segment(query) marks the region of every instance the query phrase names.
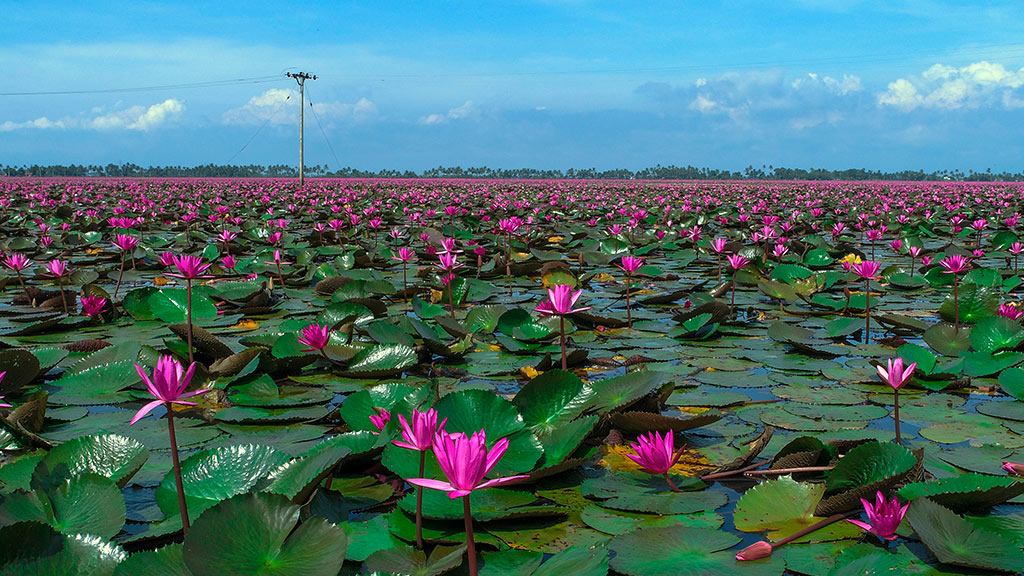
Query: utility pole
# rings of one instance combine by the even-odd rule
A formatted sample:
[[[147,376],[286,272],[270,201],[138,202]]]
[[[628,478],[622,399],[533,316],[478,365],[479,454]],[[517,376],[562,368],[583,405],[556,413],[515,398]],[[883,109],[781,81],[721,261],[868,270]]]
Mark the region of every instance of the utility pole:
[[[304,82],[309,79],[316,80],[317,76],[302,72],[292,74],[290,72],[285,75],[296,80],[300,89],[300,126],[299,149],[299,185],[301,189],[304,185]]]

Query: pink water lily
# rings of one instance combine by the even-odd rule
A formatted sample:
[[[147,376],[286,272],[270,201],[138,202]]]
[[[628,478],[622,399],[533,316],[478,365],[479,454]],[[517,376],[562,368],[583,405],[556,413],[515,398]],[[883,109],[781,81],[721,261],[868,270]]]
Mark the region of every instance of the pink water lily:
[[[419,477],[423,476],[425,472],[426,453],[433,445],[433,440],[439,431],[443,432],[447,417],[439,423],[437,411],[431,408],[424,412],[414,409],[411,417],[412,425],[407,421],[403,415],[398,415],[403,441],[396,440],[391,442],[396,446],[420,452]],[[418,548],[423,549],[422,523],[423,486],[417,486],[416,493],[416,540]]]
[[[894,392],[894,431],[896,443],[902,445],[900,430],[899,407],[899,391],[912,377],[917,365],[916,361],[905,366],[902,358],[897,357],[896,359],[888,359],[886,369],[881,366],[876,366],[877,371],[882,381],[891,386]]]
[[[384,430],[384,429],[390,421],[391,415],[389,411],[385,409],[379,408],[378,413],[369,415],[369,420],[377,430],[377,432],[370,432],[377,435]]]
[[[159,405],[164,404],[196,405],[196,403],[182,400],[184,398],[192,397],[206,392],[206,390],[200,390],[189,392],[184,392],[193,377],[196,365],[192,362],[186,371],[179,362],[169,355],[160,356],[151,378],[146,372],[144,368],[136,363],[135,367],[139,375],[145,383],[148,390],[156,399],[144,405],[135,415],[130,422],[130,425],[138,421]]]
[[[438,413],[432,408],[424,412],[414,409],[411,418],[411,425],[402,414],[397,415],[404,441],[391,441],[394,445],[416,451],[427,451],[432,447],[434,438],[438,431],[444,428],[447,418],[438,423]]]
[[[900,506],[898,498],[887,501],[883,494],[879,491],[873,504],[862,497],[861,501],[868,519],[868,523],[859,520],[849,519],[847,521],[877,536],[885,541],[891,541],[896,539],[896,531],[902,521],[910,503]]]
[[[573,308],[576,303],[582,294],[582,290],[573,291],[573,287],[566,284],[556,284],[547,290],[548,299],[543,302],[536,307],[534,310],[544,316],[559,315],[566,315],[585,311],[590,309],[590,307]]]
[[[625,295],[627,311],[627,327],[632,328],[631,306],[630,297],[631,283],[632,277],[643,264],[643,259],[639,257],[629,256],[622,256],[621,263],[618,267],[626,273],[626,291]]]
[[[674,433],[670,430],[663,436],[657,432],[650,432],[637,438],[637,443],[629,444],[635,453],[625,455],[636,463],[646,472],[653,475],[662,475],[675,493],[680,491],[668,476],[668,472],[680,459],[685,449],[685,445],[676,450],[674,446]]]
[[[94,295],[89,295],[80,297],[82,310],[82,314],[91,318],[95,317],[102,313],[106,306],[108,301],[105,297]]]
[[[178,274],[167,274],[170,276],[185,279],[189,279],[202,278],[204,273],[208,270],[211,264],[207,263],[203,263],[203,259],[198,256],[185,254],[183,255],[171,255],[171,261],[178,271]]]
[[[1024,463],[1020,463],[1009,461],[1002,462],[1002,467],[1007,473],[1019,476],[1024,476]]]
[[[305,352],[316,351],[322,352],[328,343],[330,338],[330,327],[327,325],[322,325],[314,323],[305,327],[301,332],[298,338],[299,342],[309,347],[301,351]]]
[[[534,309],[543,316],[550,316],[555,315],[559,316],[560,328],[561,368],[567,371],[567,360],[565,336],[565,315],[589,310],[591,307],[573,308],[582,294],[582,290],[573,291],[572,286],[564,284],[557,284],[548,289],[548,298]]]
[[[467,496],[474,491],[511,483],[528,477],[521,475],[484,480],[485,476],[492,470],[507,450],[509,442],[507,438],[501,438],[489,451],[486,446],[486,436],[483,429],[468,436],[462,433],[448,433],[442,430],[436,433],[433,439],[432,447],[447,481],[424,478],[407,479],[410,484],[447,492],[450,499]]]
[[[915,362],[905,366],[902,358],[898,358],[887,360],[887,367],[876,366],[876,369],[882,381],[891,386],[894,390],[898,390],[906,384],[911,378],[918,363]]]
[[[193,361],[184,371],[181,364],[170,356],[165,355],[160,357],[151,378],[141,365],[136,364],[135,368],[145,383],[148,390],[156,399],[143,406],[130,421],[131,426],[159,405],[164,404],[167,409],[167,419],[170,445],[180,514],[184,532],[187,533],[190,524],[184,490],[173,422],[172,404],[187,405],[196,405],[196,403],[183,400],[206,392],[206,390],[199,390],[191,392],[184,392],[193,377],[196,365]]]

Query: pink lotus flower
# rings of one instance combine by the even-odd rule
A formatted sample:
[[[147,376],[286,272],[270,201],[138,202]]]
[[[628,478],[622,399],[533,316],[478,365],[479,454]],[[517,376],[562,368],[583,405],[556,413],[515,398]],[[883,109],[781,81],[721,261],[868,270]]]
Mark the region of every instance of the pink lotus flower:
[[[456,253],[446,252],[438,255],[439,261],[435,266],[439,268],[450,272],[451,271],[464,266],[463,264],[457,262],[457,258]]]
[[[923,248],[913,245],[908,247],[908,253],[914,258],[918,258],[923,252]]]
[[[229,270],[234,270],[235,266],[237,265],[237,261],[235,257],[229,254],[225,256],[221,259],[221,264],[225,269]]]
[[[104,297],[96,295],[81,296],[82,314],[91,318],[97,316],[102,313],[107,304],[107,299]]]
[[[557,284],[548,289],[548,299],[543,302],[534,309],[543,316],[566,315],[585,311],[590,309],[590,307],[585,307],[574,309],[573,307],[582,294],[582,290],[578,290],[574,292],[572,286],[565,284]]]
[[[633,274],[643,265],[643,258],[626,255],[621,258],[621,265],[617,265],[617,267],[624,271],[628,276]]]
[[[415,258],[415,251],[407,247],[403,247],[398,250],[397,256],[392,256],[391,260],[394,260],[405,263],[409,262]]]
[[[374,414],[369,416],[369,419],[373,425],[377,428],[377,432],[371,432],[379,435],[379,432],[383,431],[390,420],[390,411],[383,409],[379,409],[379,414]]]
[[[939,261],[939,265],[946,269],[942,272],[944,273],[957,274],[966,271],[970,269],[970,260],[964,256],[959,254],[955,254],[946,257]]]
[[[186,279],[204,278],[203,273],[212,265],[208,263],[204,264],[201,257],[185,254],[187,255],[172,256],[174,266],[178,269],[178,274],[167,274],[169,276]]]
[[[1002,468],[1008,473],[1020,476],[1024,476],[1024,463],[1019,463],[1008,461],[1004,461],[1002,464]]]
[[[1024,243],[1018,241],[1013,243],[1009,248],[1009,251],[1014,254],[1019,254],[1024,252]]]
[[[731,268],[735,271],[739,270],[743,268],[751,261],[745,257],[738,254],[734,254],[729,256],[728,256],[727,260]]]
[[[882,265],[876,261],[866,260],[859,263],[853,264],[850,269],[858,276],[866,280],[878,280],[878,273]]]
[[[136,247],[139,241],[137,237],[121,234],[117,234],[113,242],[114,246],[125,252],[130,251]]]
[[[4,265],[8,268],[14,271],[19,272],[31,266],[32,262],[29,258],[21,254],[15,253],[6,256],[3,261]]]
[[[876,366],[877,371],[882,381],[889,385],[895,390],[899,389],[909,382],[917,365],[916,361],[904,367],[903,358],[894,358],[887,361],[887,369],[880,366]]]
[[[493,479],[484,481],[484,477],[499,461],[506,451],[509,443],[507,438],[502,438],[488,451],[486,445],[485,431],[481,430],[469,436],[462,433],[448,433],[440,430],[434,437],[432,447],[442,471],[448,481],[420,478],[407,479],[409,483],[418,486],[445,491],[451,499],[467,496],[474,491],[511,483],[527,477],[522,475]]]
[[[175,260],[176,256],[170,252],[164,252],[159,256],[159,260],[162,265],[167,266],[171,266],[175,265]]]
[[[304,328],[298,338],[299,342],[310,347],[303,350],[303,352],[318,351],[322,352],[325,347],[329,342],[330,336],[330,328],[326,325],[321,325],[314,323]]]
[[[897,497],[887,502],[880,490],[876,495],[876,500],[874,505],[862,497],[861,501],[868,518],[868,522],[850,519],[848,521],[886,541],[896,540],[896,532],[907,510],[909,503],[901,507]]]
[[[663,438],[659,432],[652,432],[638,437],[638,443],[631,443],[630,446],[636,453],[626,456],[639,465],[646,473],[654,475],[664,475],[677,463],[685,449],[685,445],[677,450],[674,447],[674,434],[670,429]]]
[[[997,315],[1005,317],[1014,320],[1020,320],[1024,315],[1024,310],[1021,310],[1019,306],[1016,303],[1008,302],[1000,305],[997,311]]]
[[[184,372],[180,363],[168,354],[160,357],[151,379],[146,373],[143,367],[137,364],[135,366],[138,373],[145,383],[148,390],[156,399],[144,405],[135,415],[130,422],[130,426],[136,422],[158,406],[162,404],[197,405],[196,403],[181,400],[207,392],[204,389],[191,392],[184,392],[192,378],[196,366],[194,362]]]
[[[404,441],[391,441],[394,445],[416,451],[426,451],[432,447],[433,440],[438,431],[443,430],[448,418],[443,419],[438,425],[438,413],[432,408],[424,412],[413,409],[411,426],[402,414],[397,415]]]
[[[67,274],[68,270],[66,263],[55,258],[46,264],[46,269],[49,274],[55,277],[61,278]]]

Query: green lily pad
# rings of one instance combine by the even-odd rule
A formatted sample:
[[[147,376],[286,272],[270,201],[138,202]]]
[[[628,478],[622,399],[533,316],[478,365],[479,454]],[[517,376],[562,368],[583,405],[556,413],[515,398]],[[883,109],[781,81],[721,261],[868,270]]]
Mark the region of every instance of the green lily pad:
[[[589,390],[585,390],[583,383],[574,373],[558,370],[551,370],[531,380],[518,392],[512,402],[519,411],[525,426],[538,433],[550,431],[573,420],[582,413],[589,400]]]
[[[1010,540],[996,533],[974,527],[971,523],[948,509],[926,498],[920,498],[912,502],[907,512],[906,517],[921,540],[941,562],[974,568],[1019,572],[1024,571],[1024,556],[1020,552],[1020,547]]]
[[[267,446],[245,444],[198,451],[181,462],[181,475],[190,518],[195,517],[219,502],[236,495],[245,493],[274,470],[289,460],[288,456]],[[173,469],[164,478],[156,490],[155,496],[157,504],[166,516],[178,515],[178,500]]]
[[[803,529],[823,519],[814,515],[814,511],[825,490],[825,485],[796,482],[788,475],[777,480],[764,482],[745,492],[737,504],[734,517],[734,524],[738,530],[749,532],[768,531],[767,536],[771,541],[779,540]],[[859,535],[860,529],[846,522],[837,522],[800,539],[799,542],[815,542],[839,539]]]
[[[170,544],[158,549],[135,552],[123,562],[119,564],[114,572],[114,576],[191,576],[184,563],[182,544]]]
[[[111,479],[119,487],[123,487],[128,481],[143,465],[149,457],[149,453],[143,445],[134,439],[112,434],[80,437],[62,444],[50,450],[38,464],[34,472],[34,479],[49,482],[56,478],[69,479],[83,473],[94,473]]]
[[[608,545],[614,554],[610,562],[610,567],[617,572],[631,576],[675,576],[681,573],[696,576],[732,576],[740,572],[735,556],[735,551],[726,550],[740,542],[740,538],[734,535],[711,529],[673,526],[658,528],[643,528],[617,537]],[[758,576],[782,576],[785,566],[782,556],[778,555],[755,561],[743,562],[742,574]]]
[[[409,546],[401,546],[378,551],[369,556],[366,560],[367,567],[375,573],[398,574],[413,576],[438,576],[453,570],[461,565],[466,551],[466,546],[437,546],[431,552],[429,558],[425,552]]]
[[[664,374],[657,372],[644,370],[632,372],[619,376],[602,380],[592,381],[591,386],[593,393],[588,407],[601,412],[626,408],[644,396],[660,388],[664,382]]]
[[[928,482],[919,482],[906,485],[897,492],[902,499],[909,500],[926,497],[943,506],[956,511],[964,511],[970,509],[983,509],[1002,504],[1024,493],[1024,482],[1011,477],[969,473],[958,477],[941,479]]]
[[[346,375],[354,377],[367,378],[378,378],[400,374],[405,369],[415,365],[418,361],[417,353],[412,347],[401,344],[378,344],[369,347],[355,354],[349,361],[345,370]]]
[[[299,524],[299,507],[292,504],[283,496],[263,494],[242,494],[217,504],[201,515],[192,526],[185,538],[183,555],[188,568],[194,576],[250,576],[256,574],[267,576],[338,576],[345,557],[347,540],[343,529],[320,518],[309,518]]]

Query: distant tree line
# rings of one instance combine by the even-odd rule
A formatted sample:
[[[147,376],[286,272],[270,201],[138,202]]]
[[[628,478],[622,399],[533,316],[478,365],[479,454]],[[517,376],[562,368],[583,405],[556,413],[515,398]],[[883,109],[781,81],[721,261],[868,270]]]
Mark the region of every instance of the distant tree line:
[[[561,170],[515,169],[496,169],[485,167],[450,167],[440,166],[420,172],[395,170],[365,171],[348,167],[331,171],[327,165],[306,167],[305,176],[315,178],[393,178],[534,179],[671,180],[853,180],[918,181],[1024,181],[1024,171],[1017,173],[1004,172],[994,173],[989,169],[983,172],[952,170],[929,172],[921,170],[907,170],[892,172],[862,169],[833,170],[792,168],[769,166],[748,166],[742,172],[694,167],[663,166],[659,164],[639,171],[622,169],[598,170],[594,168]],[[129,163],[100,165],[0,165],[0,176],[83,177],[216,178],[293,178],[298,176],[297,167],[285,165],[244,165],[156,166],[144,167]]]

